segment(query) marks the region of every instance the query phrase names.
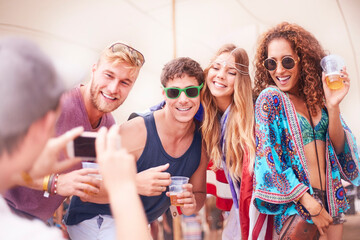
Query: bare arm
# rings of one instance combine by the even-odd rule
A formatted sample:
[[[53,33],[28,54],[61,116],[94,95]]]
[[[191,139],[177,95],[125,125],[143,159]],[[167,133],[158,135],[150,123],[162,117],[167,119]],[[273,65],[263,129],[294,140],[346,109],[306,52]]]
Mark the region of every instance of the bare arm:
[[[299,200],[302,205],[306,208],[309,213],[313,216],[312,219],[314,223],[317,227],[321,235],[323,235],[326,231],[329,225],[333,221],[332,218],[319,202],[314,198],[307,192],[303,194]]]
[[[326,100],[326,106],[328,110],[329,118],[329,135],[334,148],[336,153],[337,154],[341,153],[344,149],[345,141],[345,135],[340,119],[340,108],[339,104],[347,94],[349,90],[350,86],[350,80],[346,71],[345,67],[342,72],[342,79],[344,83],[344,87],[337,90],[333,90],[329,89],[326,83],[324,73],[322,77],[323,82],[323,86]]]
[[[159,195],[163,192],[166,191],[166,187],[170,185],[171,182],[169,173],[165,172],[168,168],[170,164],[165,164],[160,166],[159,166],[148,169],[141,172],[137,173],[136,178],[136,182],[137,190],[140,195],[147,196],[155,196]],[[140,117],[131,120],[122,124],[120,128],[120,134],[122,139],[126,139],[122,145],[130,154],[134,155],[136,161],[138,160],[142,153],[146,143],[147,135],[147,131],[145,125],[144,119]]]
[[[78,158],[69,158],[58,162],[60,152],[65,150],[67,143],[73,140],[83,132],[82,126],[68,131],[59,137],[53,138],[48,141],[43,151],[28,174],[31,180],[25,177],[19,177],[18,185],[25,186],[37,190],[43,190],[44,176],[49,174],[62,172],[80,162],[82,160]],[[76,195],[85,198],[90,196],[84,192],[98,193],[99,191],[98,187],[93,186],[100,186],[100,181],[87,175],[93,173],[98,173],[98,170],[94,169],[80,169],[68,173],[60,174],[58,179],[57,190],[57,194],[64,196]],[[91,183],[93,185],[85,184],[87,183]]]
[[[340,119],[340,110],[339,105],[327,109],[329,110],[328,111],[329,117],[329,128],[328,126],[329,131],[329,135],[334,148],[336,153],[337,154],[341,153],[344,149],[345,141],[345,135]]]
[[[134,239],[138,240],[147,239],[151,239],[147,227],[147,223],[142,205],[136,189],[135,179],[136,173],[135,158],[124,149],[120,149],[116,144],[120,139],[117,126],[113,126],[108,133],[106,129],[102,128],[99,132],[96,142],[97,160],[100,166],[100,171],[103,177],[104,184],[108,191],[112,212],[116,222],[117,234],[117,239]]]
[[[95,169],[81,169],[79,170],[75,170],[71,172],[59,175],[58,179],[57,188],[57,194],[65,197],[75,195],[85,199],[91,198],[95,194],[99,194],[99,188],[101,181],[90,176],[87,174],[95,174],[99,171]],[[43,191],[44,178],[39,178],[29,182],[21,181],[20,185],[31,188],[37,190]],[[92,194],[90,195],[86,193]]]
[[[49,174],[63,171],[80,162],[79,158],[66,159],[63,161],[58,161],[59,154],[66,148],[67,143],[73,140],[83,132],[83,127],[79,127],[68,131],[62,135],[58,137],[49,139],[44,149],[28,173],[23,173],[23,175],[18,177],[17,181],[16,181],[18,185],[29,187],[38,190],[42,190],[43,181],[43,177]]]
[[[165,164],[160,166],[154,167],[143,171],[136,174],[136,185],[138,194],[145,196],[155,196],[159,195],[166,190],[166,186],[170,185],[170,174],[164,171],[168,170],[169,164]],[[139,117],[126,122],[121,125],[119,129],[119,133],[122,139],[127,139],[122,141],[122,145],[128,152],[134,156],[136,161],[140,157],[145,146],[147,135],[145,124],[143,118]],[[89,195],[85,198],[80,199],[84,201],[99,203],[109,203],[109,199],[106,190],[100,186],[100,192],[97,194]]]

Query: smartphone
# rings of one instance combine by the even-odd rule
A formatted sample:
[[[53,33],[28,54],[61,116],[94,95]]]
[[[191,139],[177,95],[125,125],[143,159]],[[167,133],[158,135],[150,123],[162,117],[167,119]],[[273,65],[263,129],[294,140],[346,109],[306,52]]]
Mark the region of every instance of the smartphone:
[[[69,157],[79,157],[84,161],[96,161],[95,138],[96,140],[97,133],[95,132],[83,132],[80,136],[76,138],[72,141],[67,144],[67,150]]]

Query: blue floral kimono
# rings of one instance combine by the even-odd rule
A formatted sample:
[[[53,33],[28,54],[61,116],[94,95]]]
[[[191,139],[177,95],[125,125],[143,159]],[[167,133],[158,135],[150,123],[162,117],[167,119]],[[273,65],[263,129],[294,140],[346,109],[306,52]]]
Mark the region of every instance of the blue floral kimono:
[[[274,224],[278,234],[289,216],[298,214],[312,224],[311,217],[307,211],[299,202],[295,202],[303,193],[307,191],[311,194],[313,193],[309,180],[309,173],[305,157],[303,141],[297,115],[294,107],[287,95],[275,87],[269,87],[261,92],[256,102],[255,110],[256,128],[256,158],[255,163],[254,194],[255,198],[254,203],[260,212],[271,215],[275,215],[274,220]],[[350,130],[341,118],[342,123],[345,134],[345,144],[344,151],[340,154],[336,155],[329,137],[329,133],[326,134],[326,190],[329,209],[329,214],[336,217],[339,213],[344,212],[349,208],[344,189],[341,183],[341,178],[355,185],[360,185],[359,164],[359,160],[357,147],[355,139]]]

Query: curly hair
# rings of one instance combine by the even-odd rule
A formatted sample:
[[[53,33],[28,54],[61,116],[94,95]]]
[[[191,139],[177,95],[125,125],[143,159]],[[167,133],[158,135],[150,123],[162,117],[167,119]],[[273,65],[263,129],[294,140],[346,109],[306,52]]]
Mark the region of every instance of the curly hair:
[[[248,74],[240,74],[238,71],[234,85],[234,92],[226,128],[225,138],[226,156],[225,155],[226,164],[231,176],[236,179],[240,179],[244,157],[249,157],[249,166],[248,171],[252,172],[253,168],[255,153],[254,126],[254,110],[252,98],[252,91],[251,80]],[[215,168],[220,168],[222,160],[222,151],[220,143],[221,132],[221,128],[219,119],[220,111],[216,103],[215,98],[211,93],[206,81],[201,94],[201,98],[204,109],[204,117],[201,129],[207,152],[212,160]],[[232,44],[226,44],[221,47],[213,58],[211,62],[224,53],[231,53],[234,57],[236,63],[241,64],[247,69],[243,72],[248,72],[249,59],[245,50]],[[212,65],[212,62],[204,71],[206,80],[208,72]]]
[[[262,63],[267,59],[268,47],[271,41],[275,39],[283,39],[287,40],[300,59],[299,64],[300,73],[299,86],[299,92],[304,98],[312,114],[316,114],[316,106],[323,108],[324,106],[324,94],[321,77],[322,77],[322,70],[320,64],[320,60],[326,55],[325,52],[316,38],[309,32],[297,24],[291,24],[287,22],[282,22],[269,30],[260,36],[254,62],[256,70],[255,74],[253,94],[255,99],[257,98],[261,91],[270,85],[275,85],[275,84],[268,71]]]

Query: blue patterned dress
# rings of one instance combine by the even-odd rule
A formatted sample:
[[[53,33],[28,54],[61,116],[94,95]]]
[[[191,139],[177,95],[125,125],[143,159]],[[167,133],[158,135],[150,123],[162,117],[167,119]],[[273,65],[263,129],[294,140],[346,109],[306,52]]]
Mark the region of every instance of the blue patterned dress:
[[[261,92],[256,102],[255,109],[256,133],[256,151],[254,187],[255,205],[261,213],[275,215],[274,220],[274,224],[278,234],[289,216],[296,214],[300,214],[303,218],[312,223],[311,217],[307,211],[299,202],[295,203],[295,200],[308,190],[310,194],[314,193],[309,181],[309,172],[305,157],[303,141],[297,115],[294,107],[287,95],[274,86],[267,88]],[[341,178],[355,185],[360,185],[359,164],[359,160],[357,147],[355,139],[350,130],[341,117],[342,124],[345,134],[345,142],[344,151],[340,154],[336,155],[327,131],[326,136],[326,190],[329,209],[329,214],[334,217],[340,213],[346,211],[349,207],[341,181]]]

